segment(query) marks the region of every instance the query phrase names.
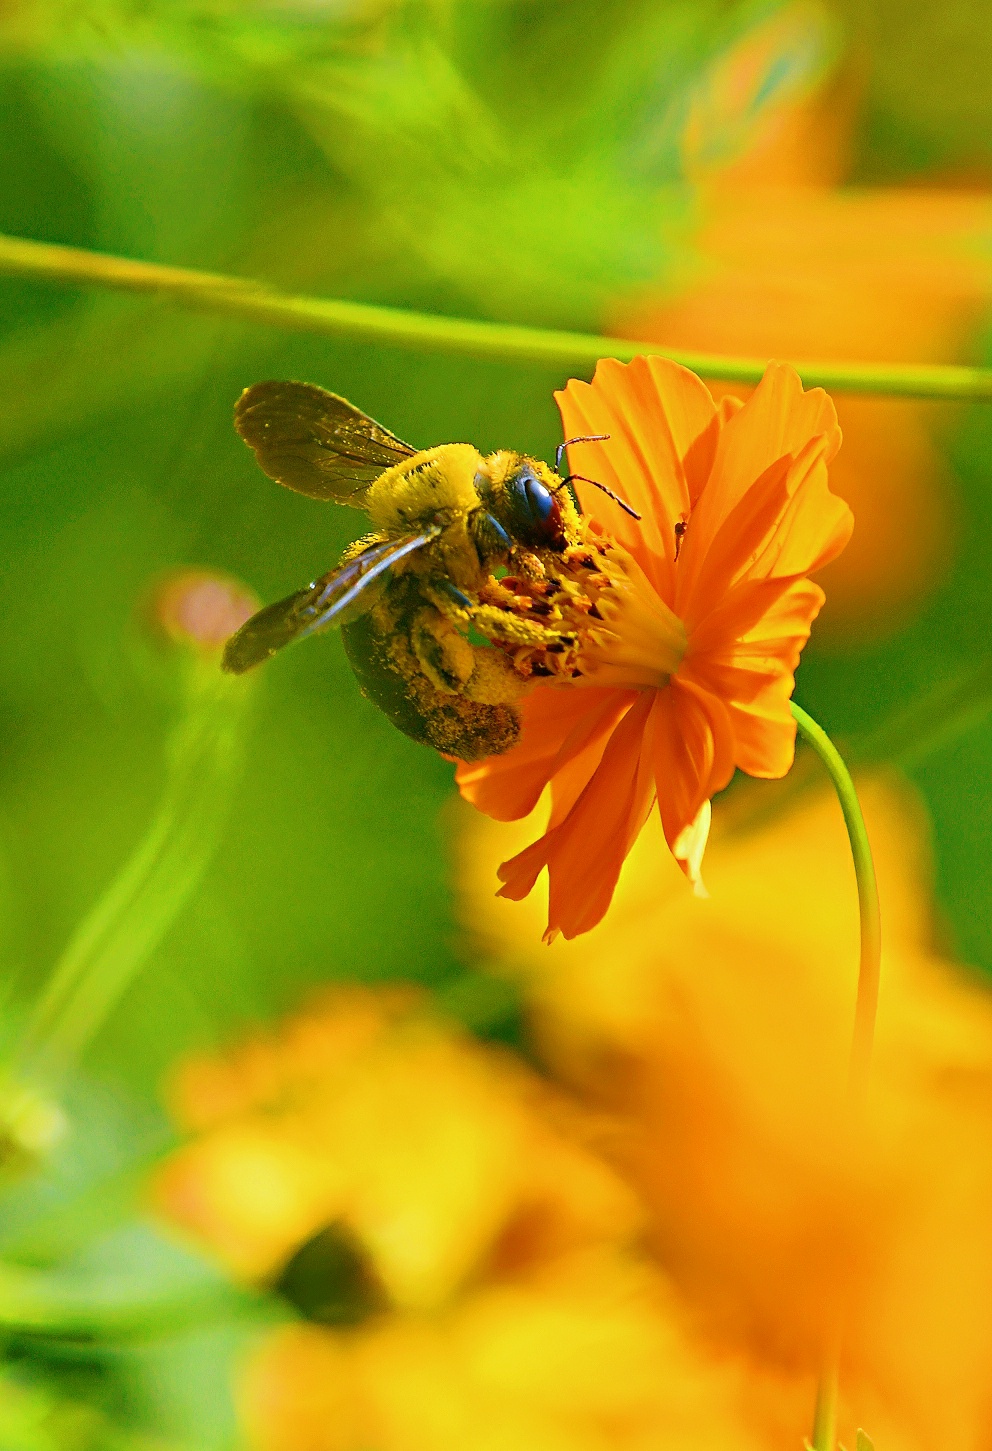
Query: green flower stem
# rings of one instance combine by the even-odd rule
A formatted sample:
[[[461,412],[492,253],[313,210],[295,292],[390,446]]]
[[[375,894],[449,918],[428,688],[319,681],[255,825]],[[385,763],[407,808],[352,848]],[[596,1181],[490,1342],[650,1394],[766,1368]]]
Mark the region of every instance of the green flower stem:
[[[811,1441],[806,1444],[810,1451],[833,1451],[836,1441],[837,1413],[839,1394],[840,1335],[834,1332],[830,1337],[817,1385]]]
[[[244,1316],[257,1318],[266,1305],[259,1295],[220,1279],[137,1294],[124,1280],[97,1280],[0,1261],[0,1334],[86,1342],[115,1342],[145,1340]]]
[[[860,919],[860,956],[854,1031],[848,1078],[849,1104],[859,1122],[866,1100],[879,987],[881,942],[878,895],[873,859],[861,808],[851,776],[840,754],[821,727],[793,701],[792,710],[800,735],[814,749],[827,771],[839,799],[851,847],[858,888]],[[832,1326],[825,1349],[824,1366],[819,1379],[811,1444],[814,1451],[834,1451],[839,1377],[840,1331]]]
[[[987,723],[992,715],[992,659],[947,676],[906,706],[901,707],[866,734],[850,741],[846,758],[853,768],[873,769],[886,764],[911,772],[920,769],[934,756]],[[738,835],[756,830],[765,822],[777,819],[819,786],[819,774],[798,764],[773,793],[766,789],[743,792],[735,811],[724,819],[724,830]]]
[[[141,843],[74,934],[35,1007],[20,1052],[21,1064],[57,1072],[81,1053],[140,972],[200,882],[216,848],[239,761],[239,729],[246,692],[239,681],[222,675],[214,662],[190,696],[169,745],[166,782],[162,800]]]
[[[764,358],[734,357],[667,349],[654,340],[631,340],[449,317],[348,301],[292,296],[260,282],[143,262],[78,249],[0,235],[0,272],[57,284],[77,284],[154,294],[178,304],[255,323],[374,343],[588,371],[604,356],[625,360],[647,353],[669,357],[705,378],[748,384],[758,383],[767,364]],[[800,362],[795,365],[805,385],[865,394],[951,400],[992,400],[992,369],[944,365],[881,365],[854,363]]]
[[[860,923],[860,955],[854,1033],[849,1070],[849,1093],[852,1106],[859,1112],[863,1107],[867,1090],[879,988],[881,939],[877,886],[871,850],[861,808],[851,776],[841,756],[823,729],[793,701],[792,710],[800,735],[815,751],[826,769],[839,800],[848,834],[858,887]]]

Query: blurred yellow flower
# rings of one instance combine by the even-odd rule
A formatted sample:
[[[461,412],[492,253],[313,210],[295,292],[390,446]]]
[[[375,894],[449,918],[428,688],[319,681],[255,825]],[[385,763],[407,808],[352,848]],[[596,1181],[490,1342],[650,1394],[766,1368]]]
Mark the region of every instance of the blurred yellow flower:
[[[331,994],[321,1007],[225,1056],[189,1062],[177,1073],[171,1093],[175,1110],[195,1136],[164,1165],[152,1189],[156,1210],[214,1252],[239,1276],[287,1287],[287,1263],[300,1267],[307,1243],[331,1226],[348,1235],[378,1292],[349,1325],[289,1324],[265,1337],[243,1370],[239,1398],[249,1443],[263,1451],[420,1451],[605,1451],[691,1441],[713,1451],[757,1451],[761,1443],[745,1424],[750,1383],[736,1354],[714,1353],[698,1342],[669,1282],[643,1250],[644,1210],[604,1153],[617,1128],[610,1117],[584,1110],[505,1051],[481,1045],[428,1013],[411,993],[350,989]]]
[[[331,1224],[358,1243],[391,1305],[425,1310],[445,1303],[465,1280],[504,1260],[559,1253],[595,1239],[629,1240],[639,1227],[640,1209],[630,1190],[582,1141],[598,1128],[506,1052],[483,1047],[423,1011],[410,993],[342,989],[318,1008],[222,1058],[189,1061],[177,1073],[170,1096],[177,1119],[198,1135],[164,1165],[154,1185],[154,1202],[167,1217],[209,1247],[237,1275],[262,1282],[276,1278],[298,1247]]]
[[[542,904],[499,901],[491,896],[491,870],[529,830],[466,819],[464,915],[490,959],[503,959],[524,975],[538,1047],[553,1071],[589,1104],[624,1119],[629,1133],[614,1140],[615,1161],[643,1196],[651,1215],[653,1248],[715,1346],[751,1358],[754,1376],[791,1379],[815,1368],[825,1316],[846,1309],[842,1437],[850,1446],[857,1423],[890,1445],[960,1451],[983,1443],[992,1384],[992,1016],[990,994],[935,951],[924,822],[906,789],[877,780],[865,786],[863,799],[879,872],[886,931],[881,1001],[868,1128],[856,1154],[838,1122],[853,1015],[858,929],[854,875],[839,809],[831,799],[811,797],[755,831],[731,819],[750,803],[742,791],[718,817],[708,852],[709,901],[685,895],[659,829],[646,830],[628,862],[609,921],[575,941],[537,947]]]
[[[253,1445],[268,1451],[440,1451],[611,1451],[689,1444],[703,1451],[750,1451],[761,1443],[743,1426],[741,1367],[695,1350],[682,1318],[658,1274],[601,1248],[558,1261],[525,1278],[479,1287],[442,1316],[394,1316],[344,1337],[310,1326],[291,1326],[270,1339],[255,1356],[242,1383],[243,1418]]]
[[[236,1276],[276,1288],[308,1318],[266,1333],[242,1369],[238,1395],[248,1443],[259,1451],[621,1451],[690,1445],[721,1451],[770,1451],[801,1436],[810,1413],[823,1324],[836,1309],[847,1313],[841,1435],[849,1446],[860,1423],[891,1451],[970,1451],[982,1444],[992,1387],[992,1002],[984,989],[938,955],[933,942],[925,823],[905,787],[880,779],[863,787],[887,920],[875,1071],[864,1140],[854,1149],[839,1120],[856,984],[857,904],[844,827],[833,799],[803,796],[755,824],[746,790],[721,805],[709,851],[709,900],[688,896],[658,826],[647,829],[628,861],[610,920],[575,941],[537,946],[541,902],[492,899],[491,868],[528,824],[498,825],[467,811],[462,857],[464,913],[480,948],[523,979],[535,1041],[558,1086],[505,1050],[477,1043],[404,990],[339,989],[310,1011],[226,1054],[188,1062],[173,1079],[172,1104],[191,1137],[160,1169],[152,1193],[158,1212],[214,1253]],[[336,1306],[332,1281],[351,1256],[361,1296]]]

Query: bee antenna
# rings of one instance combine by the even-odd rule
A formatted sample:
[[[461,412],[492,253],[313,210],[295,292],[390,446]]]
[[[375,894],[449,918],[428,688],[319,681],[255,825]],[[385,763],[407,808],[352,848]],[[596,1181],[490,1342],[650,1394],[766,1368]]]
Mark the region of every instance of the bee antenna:
[[[578,443],[596,441],[608,441],[611,435],[584,435],[574,437],[567,440],[557,447],[555,457],[555,472],[559,471],[562,456],[566,449],[572,445]]]
[[[587,477],[571,473],[566,476],[558,487],[561,488],[575,480],[589,483],[601,490],[629,515],[636,520],[640,520],[642,516],[603,483]],[[578,443],[609,440],[610,434],[576,436],[565,441],[557,447],[555,457],[555,472],[559,471],[562,455],[568,447]]]
[[[603,492],[631,517],[636,520],[641,520],[642,516],[614,492],[605,485],[598,481],[581,475],[569,474],[558,487],[561,488],[575,480],[589,483]]]

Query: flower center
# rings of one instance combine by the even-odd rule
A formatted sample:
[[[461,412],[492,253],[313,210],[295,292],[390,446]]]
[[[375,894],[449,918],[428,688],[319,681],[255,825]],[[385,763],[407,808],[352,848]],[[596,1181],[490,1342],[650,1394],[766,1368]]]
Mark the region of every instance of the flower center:
[[[481,593],[472,619],[493,644],[510,656],[515,672],[526,680],[551,677],[564,683],[643,689],[663,687],[682,662],[688,643],[682,620],[664,602],[635,559],[609,536],[589,529],[586,542],[542,562],[528,555],[518,558],[518,573],[490,583]]]
[[[611,586],[599,593],[596,607],[601,620],[588,615],[581,636],[579,668],[589,684],[625,688],[661,688],[680,666],[688,645],[683,623],[661,598],[634,558],[619,546],[613,545],[603,560]]]

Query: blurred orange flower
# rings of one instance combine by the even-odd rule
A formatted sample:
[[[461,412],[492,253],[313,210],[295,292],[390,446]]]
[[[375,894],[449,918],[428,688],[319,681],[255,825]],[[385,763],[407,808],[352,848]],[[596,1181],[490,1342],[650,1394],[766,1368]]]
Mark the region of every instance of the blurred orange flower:
[[[607,495],[576,482],[609,587],[598,591],[590,614],[578,620],[577,682],[538,685],[522,703],[520,741],[505,754],[457,768],[461,795],[488,814],[505,821],[528,814],[547,784],[552,785],[552,811],[546,833],[498,869],[504,898],[526,897],[545,866],[550,876],[547,940],[589,931],[607,911],[624,859],[657,800],[668,845],[689,879],[698,884],[712,796],[728,784],[736,766],[754,776],[781,777],[792,763],[796,730],[789,704],[798,657],[824,596],[806,577],[840,553],[852,531],[851,511],[828,490],[826,469],[841,443],[833,406],[821,389],[805,393],[793,369],[772,364],[748,404],[716,404],[697,376],[661,358],[637,358],[629,365],[600,361],[591,385],[573,380],[557,397],[567,438],[585,437],[581,464],[640,513],[637,519]]]
[[[488,887],[493,864],[525,834],[526,826],[500,827],[465,814],[465,917],[485,958],[523,975],[537,1047],[549,1068],[592,1106],[622,1118],[629,1133],[611,1141],[612,1156],[650,1208],[654,1250],[715,1345],[750,1358],[756,1380],[811,1375],[818,1362],[822,1326],[841,1305],[846,1311],[841,1440],[851,1446],[858,1423],[888,1445],[931,1451],[971,1451],[986,1438],[992,1388],[992,1030],[992,1000],[986,987],[940,957],[934,946],[926,825],[907,788],[889,780],[861,786],[885,912],[882,988],[867,1130],[858,1152],[852,1150],[839,1119],[850,1043],[858,954],[857,896],[844,824],[834,799],[812,796],[758,829],[747,828],[748,793],[742,791],[718,816],[706,865],[713,896],[702,902],[685,893],[656,828],[644,832],[619,884],[617,911],[589,935],[546,951],[535,946],[541,904],[497,902]]]
[[[606,331],[670,348],[801,360],[926,363],[963,361],[992,300],[992,200],[987,191],[943,188],[936,184],[896,187],[842,186],[856,148],[858,67],[821,36],[824,63],[804,94],[783,90],[773,104],[756,104],[767,78],[793,54],[816,48],[817,22],[800,2],[777,9],[727,48],[692,99],[683,134],[683,167],[695,187],[699,218],[693,263],[675,286],[659,287],[618,304],[605,322]],[[852,545],[825,575],[832,623],[857,633],[886,628],[933,584],[947,564],[955,533],[954,496],[938,434],[949,424],[947,404],[843,395],[834,400],[846,443],[831,477],[833,489],[853,507],[859,525]],[[743,138],[735,154],[714,141],[727,135]]]

